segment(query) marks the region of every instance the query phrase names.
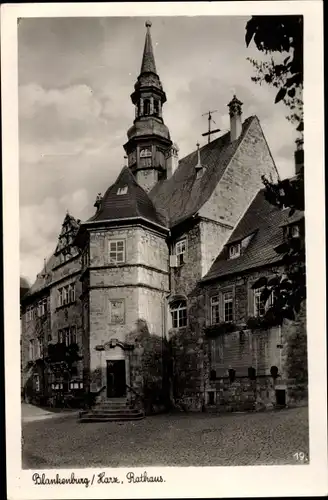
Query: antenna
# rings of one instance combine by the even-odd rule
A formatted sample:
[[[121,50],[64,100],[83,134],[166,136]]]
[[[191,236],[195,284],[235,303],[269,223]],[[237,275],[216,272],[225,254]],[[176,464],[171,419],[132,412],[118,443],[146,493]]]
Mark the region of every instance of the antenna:
[[[208,116],[208,132],[203,133],[202,135],[203,137],[208,136],[208,143],[210,143],[211,137],[211,135],[220,131],[220,129],[211,130],[211,125],[212,121],[215,125],[216,124],[212,117],[212,114],[218,112],[218,110],[213,110],[205,113],[201,116]]]

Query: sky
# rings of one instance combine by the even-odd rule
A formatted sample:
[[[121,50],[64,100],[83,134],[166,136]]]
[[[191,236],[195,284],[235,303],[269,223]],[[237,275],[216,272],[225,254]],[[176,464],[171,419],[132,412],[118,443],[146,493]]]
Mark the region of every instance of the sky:
[[[98,192],[103,193],[114,182],[124,163],[123,145],[127,139],[126,134],[134,119],[134,107],[129,99],[140,70],[146,30],[143,17],[67,18],[26,18],[20,20],[18,28],[19,163],[20,173],[20,242],[21,274],[33,283],[44,262],[54,251],[67,209],[74,217],[85,220],[95,212],[93,205]],[[292,175],[294,171],[293,157],[295,136],[294,128],[285,118],[288,111],[283,103],[274,104],[276,91],[266,85],[257,85],[251,79],[255,72],[247,57],[262,58],[253,43],[248,49],[245,44],[245,27],[249,17],[211,16],[207,17],[153,17],[151,30],[157,70],[167,97],[163,110],[163,118],[170,131],[172,140],[178,144],[180,159],[195,149],[197,142],[204,144],[206,140],[201,134],[207,130],[207,118],[202,114],[214,109],[215,128],[225,131],[229,128],[228,104],[234,93],[243,103],[243,119],[254,114],[258,116],[281,177]]]

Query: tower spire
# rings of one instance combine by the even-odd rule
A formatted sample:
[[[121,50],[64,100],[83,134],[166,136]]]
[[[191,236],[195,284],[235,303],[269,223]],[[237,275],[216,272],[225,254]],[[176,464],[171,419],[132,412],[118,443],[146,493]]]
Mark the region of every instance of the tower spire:
[[[147,29],[146,35],[143,55],[141,67],[140,74],[152,72],[151,73],[157,74],[156,69],[155,60],[153,51],[151,35],[150,30],[152,24],[150,21],[146,21],[145,25]]]

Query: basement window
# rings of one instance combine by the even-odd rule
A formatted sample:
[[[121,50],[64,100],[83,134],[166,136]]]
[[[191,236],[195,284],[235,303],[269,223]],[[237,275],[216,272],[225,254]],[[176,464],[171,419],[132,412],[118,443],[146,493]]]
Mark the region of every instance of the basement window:
[[[125,186],[121,188],[118,188],[117,195],[122,195],[127,194],[128,190],[128,186]]]

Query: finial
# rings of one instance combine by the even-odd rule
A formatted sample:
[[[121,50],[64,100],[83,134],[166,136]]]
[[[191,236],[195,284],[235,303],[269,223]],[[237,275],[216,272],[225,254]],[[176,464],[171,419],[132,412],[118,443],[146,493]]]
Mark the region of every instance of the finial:
[[[98,193],[97,197],[96,198],[96,202],[95,200],[94,207],[96,207],[98,209],[100,207],[102,199],[102,197],[101,193]]]
[[[145,26],[148,28],[150,28],[152,25],[151,21],[147,20],[145,23]]]

